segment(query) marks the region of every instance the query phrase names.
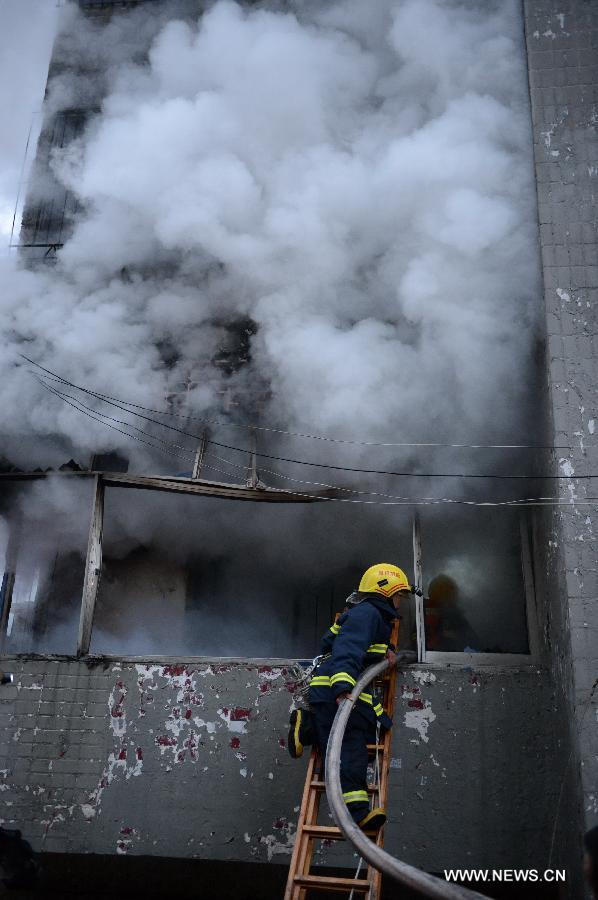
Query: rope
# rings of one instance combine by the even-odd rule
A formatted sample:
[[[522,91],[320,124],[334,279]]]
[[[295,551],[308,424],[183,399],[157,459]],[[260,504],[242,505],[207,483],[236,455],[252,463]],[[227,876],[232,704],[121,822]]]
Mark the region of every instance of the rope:
[[[354,877],[354,880],[358,880],[360,872],[364,862],[363,857],[360,857],[359,860]],[[349,900],[354,900],[355,889],[352,889],[349,895]]]

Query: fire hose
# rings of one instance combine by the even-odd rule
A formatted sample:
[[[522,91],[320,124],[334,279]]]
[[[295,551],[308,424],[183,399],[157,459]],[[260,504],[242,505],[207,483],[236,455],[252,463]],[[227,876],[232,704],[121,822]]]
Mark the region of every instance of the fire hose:
[[[372,681],[388,667],[389,663],[386,659],[366,669],[348,697],[340,702],[332,727],[327,747],[325,769],[326,792],[331,812],[338,827],[362,858],[384,875],[417,892],[423,896],[440,900],[484,900],[484,895],[452,883],[447,882],[399,860],[369,839],[359,828],[350,815],[343,799],[340,781],[340,769],[341,747],[348,719],[358,697]],[[407,654],[398,653],[398,663],[405,660]]]

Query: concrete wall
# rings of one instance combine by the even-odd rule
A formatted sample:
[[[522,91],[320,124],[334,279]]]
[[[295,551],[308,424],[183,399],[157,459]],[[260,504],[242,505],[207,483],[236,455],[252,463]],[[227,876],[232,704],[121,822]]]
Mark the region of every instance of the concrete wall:
[[[586,0],[527,0],[524,5],[532,110],[547,329],[548,383],[555,445],[571,446],[571,451],[558,451],[558,468],[563,475],[582,476],[598,472],[598,444],[595,425],[598,420],[598,337],[596,330],[598,311],[598,232],[596,208],[598,177],[598,5]],[[598,666],[598,544],[595,527],[598,505],[585,499],[598,497],[596,479],[574,479],[561,483],[561,495],[572,503],[556,517],[550,550],[562,568],[563,589],[556,601],[561,608],[553,610],[553,620],[565,633],[560,639],[553,628],[556,674],[565,681],[569,678],[566,644],[569,640],[574,683],[574,724],[571,762],[580,761],[586,827],[598,822],[598,696],[596,690]]]
[[[296,682],[291,668],[283,666],[134,663],[105,662],[91,667],[79,661],[15,658],[4,663],[15,672],[15,684],[0,689],[0,716],[3,738],[0,747],[0,819],[7,825],[19,825],[37,850],[74,853],[111,853],[270,862],[289,861],[305,773],[305,760],[291,761],[286,749],[286,730]],[[535,668],[497,672],[412,666],[400,673],[391,768],[391,817],[387,832],[388,850],[432,872],[455,866],[542,867],[548,864],[549,838],[558,785],[552,775],[560,748],[553,724],[554,696],[546,670]],[[320,862],[348,861],[326,850]]]

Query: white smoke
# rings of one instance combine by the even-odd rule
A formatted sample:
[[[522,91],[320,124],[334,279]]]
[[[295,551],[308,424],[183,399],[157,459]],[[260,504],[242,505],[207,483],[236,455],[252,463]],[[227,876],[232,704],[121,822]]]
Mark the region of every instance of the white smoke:
[[[159,409],[175,384],[192,378],[185,411],[198,416],[218,411],[225,376],[212,363],[225,322],[248,316],[258,327],[251,341],[251,363],[234,378],[250,392],[266,382],[270,394],[260,413],[260,422],[365,441],[528,442],[527,405],[539,293],[532,153],[521,13],[515,0],[478,3],[452,0],[345,0],[324,6],[310,0],[250,6],[218,0],[198,19],[183,0],[149,14],[141,8],[100,28],[70,8],[65,16],[60,51],[71,67],[56,72],[48,91],[48,115],[72,106],[98,107],[82,136],[52,156],[53,175],[76,196],[80,209],[55,267],[33,272],[2,265],[0,395],[6,423],[5,453],[25,465],[63,461],[56,447],[39,460],[38,437],[51,435],[74,453],[123,448],[138,471],[157,465],[155,454],[48,395],[16,355],[20,351],[79,385]],[[278,442],[269,437],[268,451],[377,469],[418,464],[421,452],[346,449],[315,442]],[[494,456],[428,455],[423,470],[493,467],[499,464]],[[380,548],[379,512],[362,508],[355,538],[365,554]],[[189,448],[185,460],[163,457],[161,465],[172,472],[191,469],[193,441],[167,432],[154,433]],[[226,529],[253,559],[259,548],[240,536],[247,524],[224,510]],[[340,476],[278,465],[278,469],[308,480],[340,480]],[[338,529],[333,556],[338,566],[354,552]],[[267,542],[271,524],[259,514],[255,534]],[[227,431],[225,443],[247,446],[246,436]],[[177,534],[178,521],[160,522],[162,536]],[[463,486],[450,482],[443,490],[457,496]],[[376,487],[404,493],[394,480]],[[327,513],[321,535],[335,532]],[[38,197],[51,189],[40,176]],[[127,532],[139,538],[140,520]]]
[[[81,201],[84,210],[52,273],[14,276],[2,310],[2,332],[11,345],[25,337],[29,355],[66,376],[112,394],[159,405],[171,379],[199,366],[203,387],[190,397],[192,410],[199,412],[212,402],[208,319],[249,313],[260,327],[253,343],[254,359],[273,385],[273,401],[263,418],[345,436],[392,440],[433,433],[464,438],[517,433],[525,383],[511,374],[526,367],[537,288],[531,148],[521,28],[516,3],[476,6],[436,0],[384,0],[366,15],[355,3],[339,3],[324,12],[299,3],[295,13],[242,8],[233,2],[218,2],[197,22],[170,21],[152,42],[148,65],[109,61],[112,87],[84,137],[54,157],[55,170]],[[33,397],[43,397],[42,427],[72,434],[84,445],[98,433],[86,420],[27,386],[26,376],[5,366],[2,403],[14,413],[12,428],[38,431],[40,411]],[[175,376],[161,361],[156,345],[167,338],[178,354]],[[82,79],[73,80],[70,95],[63,74],[49,97],[71,103]],[[119,25],[128,52],[132,29],[125,15]],[[83,26],[77,16],[68,25],[75,37]],[[133,272],[127,283],[118,276],[124,266]],[[31,403],[18,403],[24,389]],[[168,276],[158,270],[169,261]]]

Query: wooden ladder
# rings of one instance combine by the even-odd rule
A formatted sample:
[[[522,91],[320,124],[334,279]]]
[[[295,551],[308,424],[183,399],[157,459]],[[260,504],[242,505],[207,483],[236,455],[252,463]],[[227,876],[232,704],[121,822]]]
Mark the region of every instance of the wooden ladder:
[[[381,888],[381,873],[367,864],[363,877],[352,878],[320,875],[312,872],[314,846],[319,841],[345,841],[344,836],[337,826],[318,824],[321,798],[325,792],[325,782],[320,778],[321,762],[319,753],[314,748],[309,761],[297,826],[296,838],[290,865],[284,900],[307,900],[308,892],[323,892],[349,895],[354,890],[354,897],[362,897],[368,900],[379,900]],[[379,783],[368,785],[368,792],[373,800],[372,806],[387,806],[388,775],[390,764],[391,732],[387,731],[380,743],[368,745],[369,756],[374,761],[378,759]],[[392,716],[395,697],[397,670],[394,666],[381,680],[383,692],[382,705],[387,715]],[[372,835],[379,847],[383,845],[385,829],[381,829],[376,836]],[[393,627],[391,641],[396,645],[399,625],[398,620]]]

